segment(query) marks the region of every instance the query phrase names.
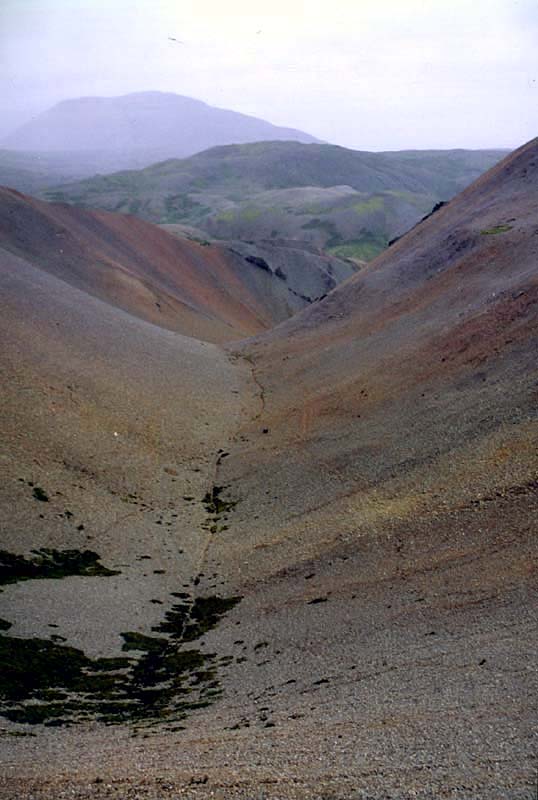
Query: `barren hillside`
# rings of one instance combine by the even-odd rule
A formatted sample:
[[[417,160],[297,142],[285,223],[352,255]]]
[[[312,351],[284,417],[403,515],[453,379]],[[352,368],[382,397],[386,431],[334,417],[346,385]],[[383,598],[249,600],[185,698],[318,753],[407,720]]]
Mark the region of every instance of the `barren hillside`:
[[[137,218],[43,202],[6,188],[0,188],[0,245],[70,284],[159,326],[205,340],[222,342],[266,330],[328,291],[355,271],[352,264],[317,252],[285,248],[270,243],[262,249],[231,243],[224,245],[173,236]],[[285,260],[286,272],[279,268]]]
[[[220,348],[157,326],[83,285],[87,272],[68,282],[55,260],[3,252],[1,264],[4,438],[2,477],[4,534],[0,689],[5,779],[0,798],[56,798],[64,793],[81,798],[397,798],[526,798],[532,792],[536,748],[537,556],[538,141],[533,139],[342,285],[274,329]],[[141,223],[127,219],[124,230],[142,243]],[[203,297],[214,310],[217,293]]]

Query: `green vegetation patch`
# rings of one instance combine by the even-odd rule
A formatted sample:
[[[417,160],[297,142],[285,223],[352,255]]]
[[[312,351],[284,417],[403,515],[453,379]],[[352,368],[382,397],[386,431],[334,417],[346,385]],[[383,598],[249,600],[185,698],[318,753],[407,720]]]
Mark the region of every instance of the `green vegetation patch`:
[[[213,486],[211,490],[207,492],[202,501],[206,510],[210,514],[219,515],[227,512],[233,509],[237,503],[237,501],[227,500],[223,500],[221,496],[224,487],[218,486]]]
[[[33,556],[29,558],[2,550],[0,552],[0,585],[15,583],[19,581],[37,579],[57,579],[69,576],[110,576],[120,574],[117,570],[110,570],[99,563],[100,556],[95,552],[88,550],[83,551],[75,550],[59,550],[43,548],[32,551]]]
[[[142,652],[139,657],[91,659],[78,649],[44,639],[24,639],[0,634],[0,714],[14,722],[30,724],[64,725],[92,719],[110,724],[126,722],[133,723],[183,720],[192,710],[210,705],[221,693],[217,676],[218,667],[230,661],[191,647],[184,649],[185,643],[191,642],[217,625],[222,616],[240,601],[240,597],[223,598],[214,596],[191,599],[168,612],[162,624],[155,629],[169,636],[149,636],[136,632],[122,632],[124,650]]]
[[[230,223],[234,221],[235,217],[235,209],[230,209],[228,210],[224,210],[219,213],[215,219],[218,222],[225,222]]]
[[[162,217],[159,221],[162,223],[175,223],[195,220],[209,213],[210,209],[194,200],[187,194],[168,195],[164,200],[164,213]]]
[[[241,600],[240,595],[228,598],[223,598],[215,596],[197,598],[191,603],[184,603],[176,605],[165,614],[165,620],[152,630],[170,634],[173,639],[181,639],[189,642],[199,638],[218,624],[219,620]]]
[[[501,224],[488,229],[482,230],[480,235],[494,235],[507,232],[511,230],[512,226],[508,224]]]
[[[363,215],[373,213],[377,211],[384,211],[384,201],[383,197],[377,196],[373,196],[366,200],[355,204],[353,206],[354,211],[359,215]]]
[[[258,219],[262,214],[262,209],[253,205],[248,206],[244,207],[240,210],[240,216],[242,221],[247,222],[252,222]]]
[[[328,252],[337,257],[342,258],[356,259],[364,261],[371,261],[387,248],[388,242],[385,236],[378,234],[368,232],[364,232],[360,238],[348,241],[340,245],[329,247]]]
[[[189,641],[198,638],[216,626],[221,618],[236,605],[240,602],[241,596],[234,596],[227,598],[223,598],[216,596],[196,598],[190,612],[191,622],[185,629],[184,640]]]
[[[297,209],[289,209],[290,212],[299,215],[309,215],[316,216],[325,213],[328,209],[326,204],[324,205],[320,203],[313,203],[307,204],[301,206]]]
[[[227,520],[227,513],[233,509],[238,501],[222,499],[221,494],[225,487],[215,486],[207,492],[202,501],[208,514],[208,518],[202,527],[207,530],[212,534],[216,534],[220,532],[228,529],[228,526],[220,523]]]
[[[122,648],[123,651],[130,651],[132,650],[150,652],[159,650],[166,644],[166,640],[144,635],[138,632],[123,632],[121,635],[124,640]]]
[[[92,686],[92,679],[97,676],[101,677],[102,668],[98,660],[96,665],[79,650],[43,639],[25,639],[0,635],[0,699],[5,700],[19,701],[33,698],[42,700],[51,699],[50,690],[62,688],[61,696],[54,692],[53,699],[65,696],[65,692],[79,692],[86,693]]]

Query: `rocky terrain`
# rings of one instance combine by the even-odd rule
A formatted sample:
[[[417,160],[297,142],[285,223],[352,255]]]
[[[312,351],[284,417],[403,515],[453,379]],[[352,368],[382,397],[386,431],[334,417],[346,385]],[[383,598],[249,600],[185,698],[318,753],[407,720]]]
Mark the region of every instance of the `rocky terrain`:
[[[2,510],[0,684],[3,776],[0,797],[35,798],[347,798],[530,798],[535,784],[537,738],[537,548],[538,139],[508,157],[325,297],[269,329],[270,321],[244,334],[244,312],[234,311],[231,336],[215,336],[217,293],[204,270],[193,316],[171,310],[163,326],[109,280],[109,262],[87,286],[88,266],[77,260],[73,228],[90,264],[95,260],[96,237],[86,246],[82,227],[100,229],[99,252],[119,262],[119,250],[136,279],[150,269],[137,261],[143,243],[177,255],[195,248],[140,220],[60,206],[46,207],[68,232],[69,262],[62,267],[45,233],[39,254],[36,218],[13,239],[10,215],[46,214],[40,202],[7,194],[1,239],[3,456],[0,461]],[[172,260],[152,270],[172,281]],[[211,327],[200,331],[200,314],[210,317]]]

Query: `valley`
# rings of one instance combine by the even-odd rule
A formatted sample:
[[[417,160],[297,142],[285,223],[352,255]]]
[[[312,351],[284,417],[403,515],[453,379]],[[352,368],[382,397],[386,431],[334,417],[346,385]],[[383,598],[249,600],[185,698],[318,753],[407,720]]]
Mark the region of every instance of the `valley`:
[[[332,798],[527,797],[536,749],[537,504],[536,416],[538,143],[536,139],[512,153],[359,270],[312,247],[299,249],[287,240],[227,243],[169,232],[135,216],[34,199],[7,188],[1,191],[0,261],[3,454],[1,468],[2,548],[0,727],[4,779],[0,797],[45,798]]]
[[[189,97],[163,92],[139,92],[117,97],[87,97],[61,102],[33,119],[0,142],[0,184],[49,201],[134,215],[149,222],[180,228],[180,234],[200,242],[249,242],[273,248],[284,244],[298,250],[312,251],[350,262],[356,269],[377,256],[393,241],[415,225],[440,202],[446,202],[506,155],[508,150],[410,150],[375,152],[354,150],[325,143],[302,131],[276,126],[261,119],[214,107]]]

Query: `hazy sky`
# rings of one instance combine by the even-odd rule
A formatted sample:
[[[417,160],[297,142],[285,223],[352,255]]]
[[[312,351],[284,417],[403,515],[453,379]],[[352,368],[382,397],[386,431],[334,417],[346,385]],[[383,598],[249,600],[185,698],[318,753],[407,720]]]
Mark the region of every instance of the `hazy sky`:
[[[143,90],[173,91],[264,118],[274,123],[303,129],[322,139],[358,149],[447,148],[452,147],[515,147],[538,134],[538,0],[308,0],[263,0],[0,0],[0,78],[2,105],[0,136],[61,99],[89,95],[114,95]]]

